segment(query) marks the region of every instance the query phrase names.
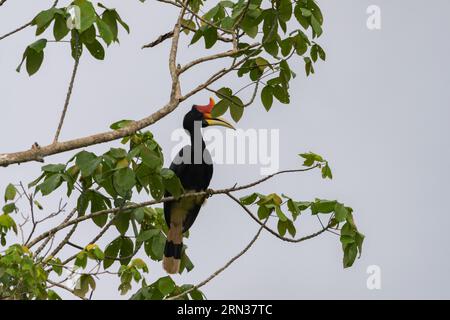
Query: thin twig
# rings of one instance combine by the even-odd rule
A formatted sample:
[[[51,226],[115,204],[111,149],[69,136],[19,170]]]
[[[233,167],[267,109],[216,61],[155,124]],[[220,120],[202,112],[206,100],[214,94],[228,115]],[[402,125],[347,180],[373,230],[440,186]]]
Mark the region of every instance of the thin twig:
[[[265,229],[273,235],[279,239],[288,242],[295,243],[299,243],[310,239],[316,237],[321,234],[328,230],[330,227],[330,225],[323,227],[320,231],[298,239],[291,239],[280,235],[276,232],[268,227],[259,220],[251,211],[236,198],[229,193],[227,193],[228,198],[229,197],[237,203],[248,213],[251,218],[259,224]]]
[[[31,20],[30,22],[27,23],[10,32],[7,33],[2,36],[0,36],[0,40],[2,40],[26,28],[32,24]]]
[[[76,295],[75,291],[66,286],[63,285],[63,284],[53,281],[49,279],[47,279],[47,282],[53,286],[55,286],[65,290],[71,293],[77,297],[83,300],[88,300],[87,298]]]
[[[78,52],[79,41],[77,33],[75,33],[75,47],[76,55],[73,69],[69,85],[67,92],[65,101],[63,109],[58,126],[56,132],[53,142],[53,143],[57,143],[59,138],[60,133],[63,125],[73,90],[75,80],[79,65],[80,59]]]
[[[266,218],[266,219],[262,224],[262,225],[259,229],[256,234],[245,248],[235,256],[231,259],[222,267],[212,274],[206,279],[193,287],[176,296],[168,298],[167,300],[174,300],[179,299],[183,297],[191,292],[200,288],[207,284],[209,282],[216,277],[225,270],[234,262],[246,253],[253,245],[259,237],[263,229],[268,220],[268,218]]]

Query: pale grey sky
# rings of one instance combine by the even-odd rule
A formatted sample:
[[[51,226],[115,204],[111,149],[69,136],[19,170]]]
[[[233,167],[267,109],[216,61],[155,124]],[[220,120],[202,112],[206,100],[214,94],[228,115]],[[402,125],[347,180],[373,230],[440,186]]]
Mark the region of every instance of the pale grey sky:
[[[255,189],[261,192],[286,193],[297,199],[311,200],[315,197],[337,199],[353,207],[359,228],[366,236],[363,255],[351,269],[342,269],[342,253],[338,237],[328,234],[298,245],[283,243],[266,232],[249,252],[203,289],[208,298],[258,298],[271,299],[294,298],[357,298],[368,299],[391,298],[450,298],[449,211],[446,202],[449,197],[449,119],[450,47],[448,39],[450,2],[443,0],[435,0],[425,6],[423,1],[352,0],[330,1],[318,1],[325,16],[325,32],[319,42],[327,52],[327,62],[316,67],[316,75],[307,79],[303,76],[302,63],[295,64],[299,77],[292,82],[291,106],[275,104],[270,113],[266,113],[258,99],[237,125],[241,128],[280,128],[280,168],[297,168],[301,164],[296,153],[310,150],[323,155],[330,161],[335,177],[333,181],[323,181],[318,172],[278,177]],[[139,47],[170,29],[176,11],[158,3],[128,0],[126,7],[122,1],[104,1],[117,8],[132,30],[130,36],[121,32],[121,44],[109,47],[105,61],[99,63],[86,55],[82,59],[73,97],[61,138],[65,140],[103,131],[113,122],[124,118],[139,119],[154,111],[167,100],[169,79],[167,67],[168,42],[154,49],[142,51]],[[62,107],[72,66],[67,45],[49,43],[43,67],[33,78],[14,72],[25,47],[35,39],[31,28],[0,42],[0,105],[2,112],[0,153],[25,149],[36,141],[43,145],[51,143]],[[222,195],[210,199],[201,212],[188,240],[189,253],[196,266],[192,272],[173,278],[179,283],[196,283],[204,279],[244,247],[258,228],[239,207]],[[38,11],[50,6],[51,1],[22,1],[10,1],[0,9],[0,35],[28,21]],[[181,125],[182,117],[192,103],[206,103],[209,94],[203,93],[191,99],[162,121],[149,128],[169,155],[174,142],[170,141],[170,133]],[[261,176],[258,165],[218,165],[211,186],[217,188],[253,181]],[[0,169],[0,191],[10,182],[28,182],[38,175],[40,164],[30,163]],[[366,28],[367,7],[373,4],[381,6],[382,30],[372,32]],[[117,296],[118,279],[111,277],[99,284],[94,298],[112,298]],[[371,265],[381,266],[382,290],[366,289],[366,268]],[[183,79],[186,90],[205,78],[217,64],[212,64]],[[86,223],[73,239],[80,243],[87,241],[97,229],[92,223]],[[298,232],[307,234],[319,227],[312,219],[299,220]],[[184,62],[201,53],[202,46],[194,46],[180,55],[180,61]],[[150,263],[149,283],[163,275],[160,264]],[[48,158],[47,162],[66,161],[71,153]],[[223,81],[234,87],[239,88],[244,82],[230,78]],[[44,202],[50,211],[59,202],[56,197]],[[88,148],[99,153],[117,143]],[[207,253],[210,247],[220,248],[213,257]]]

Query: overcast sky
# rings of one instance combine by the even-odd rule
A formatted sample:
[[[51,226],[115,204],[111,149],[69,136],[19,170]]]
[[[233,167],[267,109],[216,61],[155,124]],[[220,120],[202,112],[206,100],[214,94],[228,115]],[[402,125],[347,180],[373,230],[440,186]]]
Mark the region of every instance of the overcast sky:
[[[296,153],[311,151],[321,154],[329,161],[334,173],[333,181],[322,180],[318,172],[282,176],[257,187],[254,191],[285,193],[299,200],[311,200],[315,198],[337,199],[354,208],[357,224],[366,237],[363,255],[351,269],[342,269],[342,252],[338,237],[328,234],[301,244],[284,243],[265,232],[249,252],[203,289],[208,298],[258,298],[271,299],[294,298],[356,298],[369,299],[392,298],[450,298],[450,252],[448,248],[450,217],[448,206],[450,169],[449,120],[450,47],[448,39],[450,2],[443,0],[435,0],[430,3],[416,0],[379,1],[353,0],[329,1],[318,1],[325,16],[325,32],[319,43],[326,49],[328,60],[316,66],[316,75],[305,79],[301,63],[294,63],[298,76],[292,83],[291,105],[275,104],[270,113],[266,113],[259,99],[246,112],[238,127],[245,129],[280,129],[280,169],[298,168],[301,163]],[[108,47],[106,61],[99,62],[86,55],[82,59],[72,101],[61,136],[65,140],[105,131],[111,123],[121,119],[140,119],[155,111],[167,101],[170,85],[167,64],[169,42],[152,49],[140,50],[143,44],[170,30],[177,11],[154,1],[143,4],[136,0],[120,1],[104,1],[110,7],[116,6],[133,31],[130,35],[120,32],[121,45]],[[2,112],[0,130],[0,153],[28,149],[35,141],[44,146],[52,141],[63,104],[72,67],[69,46],[49,42],[41,70],[30,79],[24,71],[18,75],[15,70],[25,47],[36,39],[31,28],[0,42],[0,106]],[[204,206],[188,240],[189,254],[196,267],[192,272],[174,277],[177,283],[196,283],[206,278],[246,245],[257,231],[257,225],[239,208],[224,196],[215,196]],[[0,35],[24,23],[54,1],[7,1],[0,9]],[[195,96],[150,129],[165,150],[168,166],[170,151],[176,143],[170,139],[173,130],[181,126],[183,116],[193,103],[207,103],[209,94],[205,92]],[[260,165],[216,165],[211,187],[219,188],[260,179]],[[29,163],[0,169],[0,191],[10,182],[29,182],[39,175],[40,164]],[[183,89],[187,90],[206,78],[220,63],[213,63],[203,68],[198,68],[183,79]],[[99,284],[94,298],[112,298],[117,296],[118,279],[111,277]],[[367,7],[375,4],[381,8],[382,28],[373,32],[366,27]],[[366,285],[367,267],[377,265],[381,270],[381,290],[369,290]],[[73,241],[84,245],[98,228],[89,221],[81,227]],[[203,44],[189,47],[181,45],[180,63],[202,54]],[[300,236],[320,229],[315,220],[301,218],[297,223]],[[149,283],[164,275],[160,263],[150,263]],[[65,162],[74,152],[47,158],[49,163]],[[59,199],[56,197],[43,201],[48,212],[55,208]],[[226,78],[223,83],[238,88],[245,83],[235,78]],[[89,148],[100,153],[118,142]],[[118,235],[112,232],[102,244]],[[209,248],[218,248],[212,256]]]

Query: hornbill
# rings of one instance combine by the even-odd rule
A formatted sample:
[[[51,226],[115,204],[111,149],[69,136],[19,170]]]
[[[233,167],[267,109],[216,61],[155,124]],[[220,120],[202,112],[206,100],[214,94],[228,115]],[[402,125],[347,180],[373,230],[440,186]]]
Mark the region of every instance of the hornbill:
[[[215,104],[211,97],[209,105],[193,105],[191,110],[185,116],[183,122],[183,126],[190,136],[191,144],[182,148],[171,164],[170,169],[178,176],[185,191],[186,192],[199,192],[207,190],[213,174],[213,166],[211,157],[205,145],[202,135],[201,128],[211,126],[223,126],[228,128],[235,129],[232,125],[226,121],[220,118],[214,118],[210,115]],[[183,235],[193,224],[207,196],[199,196],[197,197],[184,197],[180,199],[164,203],[164,210],[165,220],[169,229],[164,251],[163,264],[163,268],[170,274],[179,273],[183,245],[182,241]]]

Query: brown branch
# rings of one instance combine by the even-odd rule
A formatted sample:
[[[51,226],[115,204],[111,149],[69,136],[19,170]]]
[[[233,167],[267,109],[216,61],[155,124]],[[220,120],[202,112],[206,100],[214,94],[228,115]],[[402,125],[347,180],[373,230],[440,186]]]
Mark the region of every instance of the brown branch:
[[[207,284],[209,282],[216,277],[225,270],[233,263],[247,252],[253,245],[259,237],[263,229],[262,225],[257,232],[256,234],[245,248],[235,256],[228,261],[225,265],[212,274],[206,279],[193,287],[187,290],[180,294],[173,297],[170,297],[166,300],[174,300],[179,299],[183,297],[191,292],[200,288]],[[263,225],[267,224],[268,219],[267,217],[264,223],[263,221]]]
[[[116,208],[99,211],[86,215],[77,218],[59,225],[42,234],[34,239],[29,244],[29,248],[30,248],[42,240],[70,226],[95,217],[112,213],[116,213],[122,210],[131,210],[143,207],[157,204],[180,199],[186,197],[209,196],[217,194],[225,194],[251,188],[272,178],[278,175],[288,173],[304,172],[312,170],[318,167],[318,165],[303,169],[286,170],[280,171],[251,183],[242,186],[216,190],[209,190],[201,192],[187,193],[182,194],[178,199],[172,196],[163,198],[159,200],[153,200],[136,204],[132,204],[127,206]]]
[[[166,116],[178,107],[179,103],[178,101],[171,101],[163,107],[149,116],[140,120],[132,122],[125,128],[117,130],[105,132],[84,137],[67,141],[54,143],[46,146],[31,149],[24,151],[12,153],[0,154],[0,165],[5,167],[12,164],[17,164],[34,161],[41,161],[44,157],[94,145],[112,141],[131,135],[140,130],[145,128],[158,121]]]
[[[81,297],[75,294],[75,291],[66,286],[63,285],[63,284],[53,281],[49,279],[47,279],[47,282],[53,286],[58,287],[67,291],[79,298],[83,300],[88,300],[87,298],[83,297]]]
[[[80,59],[78,52],[79,41],[77,33],[75,33],[75,47],[76,55],[73,69],[69,85],[67,92],[65,101],[63,109],[58,126],[56,132],[53,142],[53,143],[57,143],[59,138],[60,133],[63,125],[72,94],[75,80],[79,65]]]
[[[181,96],[181,91],[179,79],[179,74],[177,64],[176,62],[177,58],[178,47],[181,29],[182,20],[184,16],[186,9],[186,5],[189,0],[184,0],[182,9],[181,9],[176,23],[173,30],[172,43],[169,56],[169,69],[172,81],[172,85],[170,97],[170,101],[178,101]]]
[[[0,0],[0,6],[1,6],[8,0]]]
[[[0,40],[2,40],[26,28],[32,24],[31,20],[30,22],[27,23],[10,32],[7,33],[2,36],[0,36]]]
[[[310,235],[297,239],[292,239],[279,235],[279,234],[268,227],[263,223],[244,205],[236,198],[229,193],[227,193],[228,198],[229,197],[237,203],[248,213],[251,218],[259,224],[265,229],[280,240],[293,243],[299,243],[310,239],[316,237],[325,232],[332,226],[329,225],[325,227],[324,227],[319,231]]]
[[[169,31],[171,32],[168,32],[159,36],[157,39],[143,46],[142,45],[142,49],[148,48],[152,48],[158,45],[166,40],[167,40],[173,37],[173,31]]]
[[[203,57],[194,60],[188,63],[179,70],[179,74],[183,73],[191,68],[196,65],[206,62],[226,57],[228,57],[244,52],[249,49],[255,47],[259,45],[259,43],[255,43],[245,48],[235,50],[235,49]]]

